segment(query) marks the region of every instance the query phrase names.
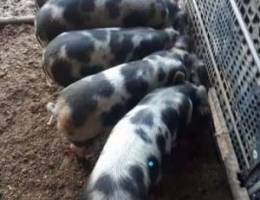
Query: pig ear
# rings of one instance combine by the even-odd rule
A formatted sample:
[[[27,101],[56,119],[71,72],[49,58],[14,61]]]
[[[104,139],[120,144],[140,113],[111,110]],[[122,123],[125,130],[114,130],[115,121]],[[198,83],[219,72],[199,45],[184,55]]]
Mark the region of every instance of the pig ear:
[[[192,79],[191,81],[198,85],[202,84],[209,88],[210,83],[206,67],[205,63],[196,55],[194,54],[188,54],[184,56],[184,64],[187,68],[191,70],[192,75]]]
[[[186,120],[186,124],[187,124],[191,123],[193,114],[193,105],[191,100],[189,100],[190,108],[188,111],[187,119]]]
[[[178,11],[174,18],[173,23],[173,27],[177,30],[182,34],[188,34],[190,31],[190,26],[191,28],[190,24],[191,24],[189,20],[188,13],[186,11],[182,10],[181,10],[179,11]]]
[[[209,114],[210,113],[210,109],[208,101],[208,95],[206,87],[202,85],[201,85],[197,87],[197,93],[196,91],[199,101],[198,110],[199,114],[203,115],[204,116]]]
[[[177,71],[174,76],[173,79],[173,83],[177,84],[184,83],[186,79],[186,77],[185,73],[181,71]]]
[[[190,67],[194,66],[194,62],[196,62],[196,58],[197,59],[195,54],[193,54],[187,53],[189,54],[185,54],[184,57],[184,63],[186,67]]]

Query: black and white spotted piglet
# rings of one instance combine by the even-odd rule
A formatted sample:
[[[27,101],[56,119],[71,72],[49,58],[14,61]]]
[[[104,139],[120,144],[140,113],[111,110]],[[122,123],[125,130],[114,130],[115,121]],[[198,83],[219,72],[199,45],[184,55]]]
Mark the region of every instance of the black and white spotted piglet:
[[[172,47],[178,35],[178,32],[171,28],[160,30],[156,30],[152,28],[104,28],[100,29],[95,29],[80,31],[74,31],[63,33],[50,42],[45,51],[43,58],[43,66],[44,70],[50,78],[62,86],[66,86],[88,75],[94,74],[110,67],[130,61],[140,59],[154,52]]]
[[[171,23],[170,17],[174,17],[179,10],[177,6],[169,2],[169,0],[91,0],[49,0],[42,7],[37,14],[35,23],[36,29],[36,35],[39,41],[43,45],[51,41],[55,37],[61,33],[71,30],[79,30],[93,28],[116,27],[134,27],[143,26],[157,28],[161,28],[169,26]],[[168,4],[172,5],[169,10]]]
[[[63,132],[70,141],[78,147],[83,147],[89,139],[107,131],[110,131],[112,126],[127,112],[132,108],[148,93],[152,90],[161,86],[172,85],[185,79],[187,75],[187,70],[179,58],[186,52],[181,50],[173,48],[167,51],[160,51],[144,58],[143,60],[135,61],[114,67],[97,74],[84,78],[74,83],[62,90],[56,104],[49,103],[48,108],[57,119],[58,129]]]
[[[183,127],[187,126],[191,120],[195,108],[207,107],[207,94],[204,86],[196,86],[186,82],[185,84],[156,90],[147,95],[143,100],[120,120],[113,129],[89,178],[87,185],[82,194],[81,200],[101,200],[105,199],[114,200],[141,200],[148,199],[147,197],[150,187],[158,182],[160,178],[162,169],[166,158],[170,156],[173,144],[179,136],[179,130]]]

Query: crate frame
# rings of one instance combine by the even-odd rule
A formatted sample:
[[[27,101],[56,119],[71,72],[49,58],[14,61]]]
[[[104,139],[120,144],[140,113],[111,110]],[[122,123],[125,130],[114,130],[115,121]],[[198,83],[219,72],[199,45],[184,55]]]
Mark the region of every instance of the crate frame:
[[[238,165],[237,171],[239,171],[243,174],[248,174],[256,165],[260,163],[260,61],[258,53],[260,54],[260,0],[186,0],[184,5],[190,17],[195,51],[203,60],[206,65],[212,87],[215,89],[215,97],[220,105],[215,112],[222,113],[232,145]]]

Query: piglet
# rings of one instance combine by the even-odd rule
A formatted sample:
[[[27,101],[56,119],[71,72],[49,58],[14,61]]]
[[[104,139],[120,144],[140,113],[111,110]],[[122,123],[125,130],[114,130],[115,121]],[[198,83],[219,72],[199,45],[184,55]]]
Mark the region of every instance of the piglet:
[[[41,8],[37,14],[35,23],[36,31],[36,35],[39,41],[43,46],[61,33],[71,30],[78,30],[94,28],[115,27],[136,27],[141,26],[157,28],[162,28],[170,26],[171,24],[170,16],[174,16],[174,14],[170,14],[170,12],[177,13],[179,10],[175,4],[170,9],[168,8],[169,0],[93,0],[48,0]]]
[[[162,30],[156,30],[152,28],[102,28],[100,29],[95,29],[80,31],[74,31],[63,33],[50,42],[45,51],[42,64],[44,70],[49,77],[61,86],[66,86],[86,76],[94,74],[116,65],[131,61],[140,59],[154,52],[165,49],[168,49],[174,45],[178,34],[174,29],[170,28]]]
[[[136,105],[145,95],[156,88],[180,83],[187,79],[189,75],[189,70],[183,65],[182,58],[186,55],[186,51],[176,48],[157,52],[150,55],[141,60],[119,65],[96,74],[82,79],[70,85],[62,90],[55,104],[50,102],[47,109],[52,112],[53,116],[57,119],[58,130],[64,133],[71,143],[78,147],[83,147],[89,139],[109,131],[123,115]]]
[[[199,112],[202,110],[208,109],[206,89],[202,86],[196,86],[187,82],[181,85],[158,89],[150,93],[146,96],[129,112],[116,124],[111,133],[91,174],[81,196],[81,200],[101,200],[105,199],[114,200],[142,200],[149,199],[148,196],[150,188],[159,182],[167,159],[171,156],[173,144],[177,141],[180,136],[180,131],[190,123],[194,112]]]

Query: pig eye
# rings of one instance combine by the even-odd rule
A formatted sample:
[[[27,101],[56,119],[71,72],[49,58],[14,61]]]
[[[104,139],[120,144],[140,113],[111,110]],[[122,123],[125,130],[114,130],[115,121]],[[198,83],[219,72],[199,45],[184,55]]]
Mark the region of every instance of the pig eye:
[[[148,167],[150,168],[154,167],[155,163],[152,161],[148,161]]]
[[[158,178],[159,174],[159,162],[157,158],[155,156],[151,155],[147,160],[147,167],[149,172],[149,176],[150,178],[151,184],[155,184]]]
[[[156,157],[155,156],[151,156],[148,158],[147,165],[149,169],[152,169],[158,167],[158,161]]]

